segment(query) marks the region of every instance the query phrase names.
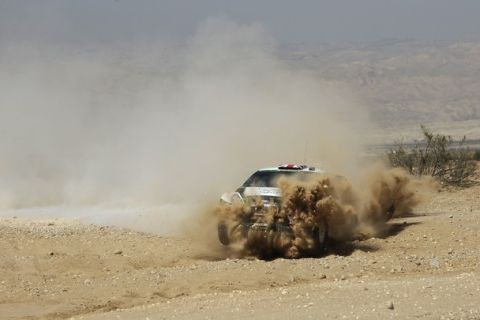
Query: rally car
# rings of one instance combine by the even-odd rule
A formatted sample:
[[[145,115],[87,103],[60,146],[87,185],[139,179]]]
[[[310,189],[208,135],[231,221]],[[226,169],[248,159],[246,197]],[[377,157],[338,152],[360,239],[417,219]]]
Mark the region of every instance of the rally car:
[[[292,233],[292,225],[294,222],[287,219],[281,222],[268,222],[264,217],[266,210],[280,210],[282,202],[282,196],[280,188],[276,185],[280,177],[291,177],[299,181],[304,181],[310,178],[316,178],[312,175],[320,175],[325,173],[325,171],[304,165],[286,164],[281,166],[261,169],[252,174],[235,192],[226,193],[221,196],[220,203],[227,206],[236,205],[248,206],[253,213],[248,219],[242,221],[240,226],[243,230],[246,238],[249,232],[279,232]],[[311,231],[319,250],[323,250],[328,236],[328,231],[326,222],[317,226]],[[228,246],[232,241],[227,223],[221,220],[218,224],[218,236],[219,240],[223,245]]]

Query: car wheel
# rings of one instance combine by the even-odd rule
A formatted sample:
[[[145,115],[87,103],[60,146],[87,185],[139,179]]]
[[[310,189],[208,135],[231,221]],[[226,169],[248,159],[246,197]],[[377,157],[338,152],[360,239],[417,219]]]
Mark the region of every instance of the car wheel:
[[[328,231],[326,223],[322,222],[317,228],[318,236],[318,240],[320,244],[325,245],[325,244],[327,240]]]
[[[322,221],[322,222],[318,224],[314,231],[314,235],[317,249],[318,253],[321,254],[325,251],[328,238],[328,227],[325,221]]]
[[[218,236],[219,240],[222,244],[226,246],[230,244],[230,240],[228,234],[228,230],[227,225],[223,223],[219,223],[218,226]]]

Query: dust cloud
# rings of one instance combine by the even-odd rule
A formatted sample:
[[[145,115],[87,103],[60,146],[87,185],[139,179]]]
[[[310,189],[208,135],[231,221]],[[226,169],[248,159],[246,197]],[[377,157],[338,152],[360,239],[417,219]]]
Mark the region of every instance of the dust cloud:
[[[1,215],[35,216],[35,211],[58,216],[77,217],[106,224],[120,224],[150,231],[172,232],[204,204],[215,200],[224,190],[233,190],[250,173],[257,168],[288,162],[303,162],[352,177],[357,176],[357,159],[361,152],[368,125],[368,114],[357,99],[346,88],[311,75],[308,70],[299,70],[287,61],[277,58],[278,48],[273,39],[258,25],[240,25],[225,19],[212,19],[202,24],[186,44],[156,43],[138,44],[134,47],[71,47],[56,45],[29,45],[27,41],[5,45],[0,52],[0,201]]]
[[[424,200],[431,187],[431,181],[424,178],[417,178],[398,168],[390,169],[379,163],[365,168],[357,186],[344,177],[328,174],[314,175],[307,181],[282,177],[276,184],[283,194],[279,206],[262,207],[262,201],[243,204],[219,204],[213,212],[217,222],[226,227],[229,243],[230,255],[245,256],[298,258],[308,256],[318,256],[323,254],[329,243],[361,240],[384,234],[388,228],[387,222],[392,218],[409,213]],[[324,225],[328,235],[325,242],[318,242],[318,230]],[[255,223],[266,223],[268,227],[261,229],[255,228]],[[278,226],[285,226],[283,230],[279,230]]]

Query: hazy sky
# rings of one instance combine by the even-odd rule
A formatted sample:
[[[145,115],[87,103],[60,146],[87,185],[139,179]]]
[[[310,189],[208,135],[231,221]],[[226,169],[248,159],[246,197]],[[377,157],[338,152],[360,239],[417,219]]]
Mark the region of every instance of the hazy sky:
[[[259,23],[281,43],[306,42],[372,41],[390,38],[410,38],[424,40],[451,40],[480,39],[480,0],[335,0],[328,1],[316,0],[171,0],[0,0],[0,41],[29,41],[33,40],[52,42],[92,43],[127,42],[134,40],[147,41],[154,39],[183,39],[193,33],[197,25],[208,18],[221,16],[228,17],[240,23]]]

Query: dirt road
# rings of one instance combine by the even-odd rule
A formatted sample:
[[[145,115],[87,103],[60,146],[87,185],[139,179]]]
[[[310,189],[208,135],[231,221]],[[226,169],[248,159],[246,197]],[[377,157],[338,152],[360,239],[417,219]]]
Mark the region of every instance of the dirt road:
[[[77,319],[204,319],[245,318],[276,319],[280,318],[379,319],[389,318],[480,319],[480,185],[463,190],[451,190],[438,193],[417,211],[417,215],[393,220],[391,231],[385,238],[360,241],[332,248],[326,258],[314,259],[260,261],[256,259],[227,259],[203,244],[187,237],[164,237],[114,228],[82,224],[65,220],[36,221],[10,218],[0,220],[0,319],[59,319],[73,317]]]

